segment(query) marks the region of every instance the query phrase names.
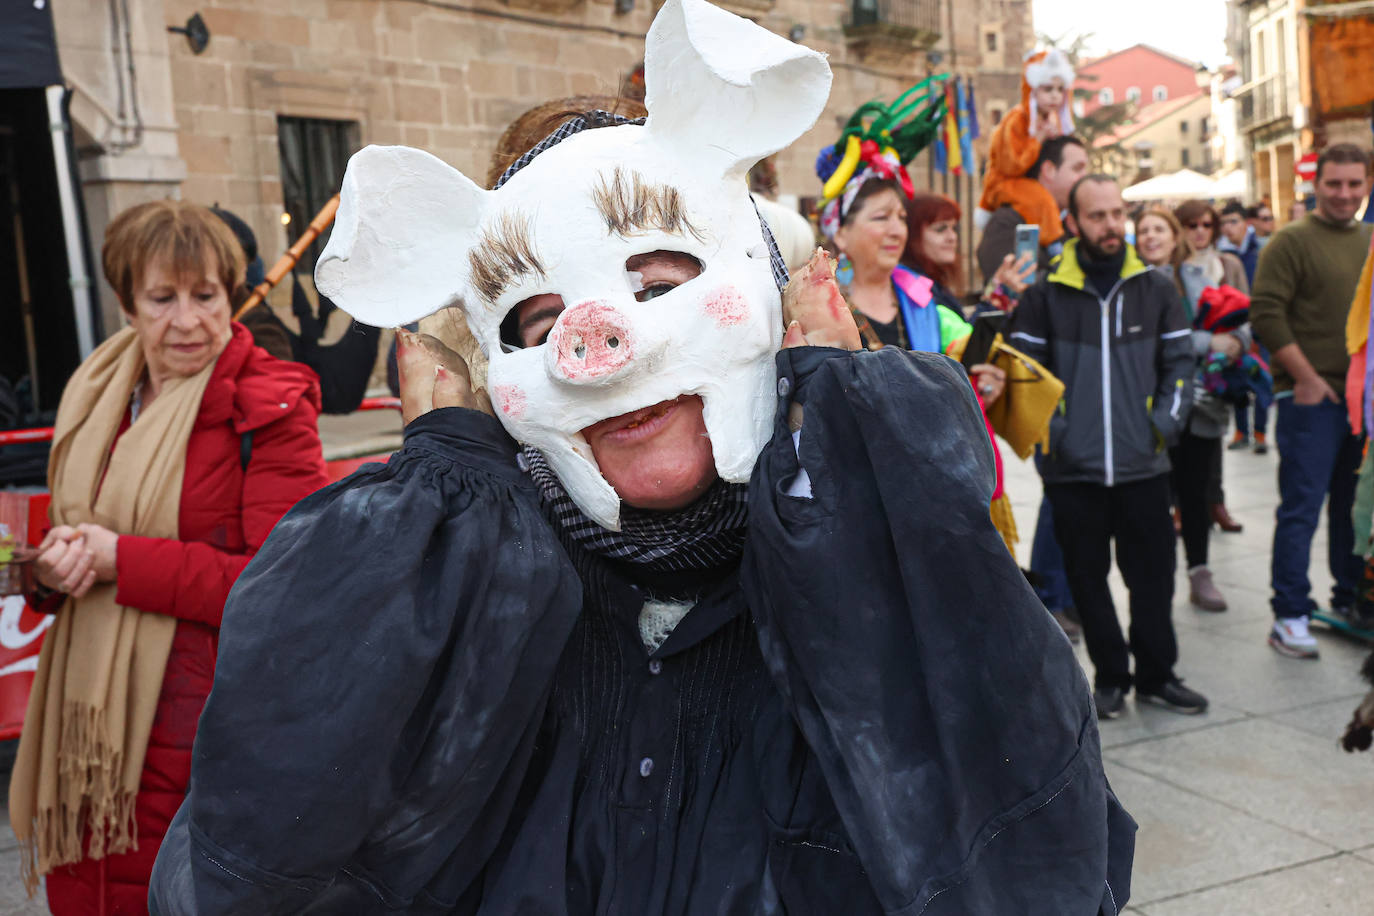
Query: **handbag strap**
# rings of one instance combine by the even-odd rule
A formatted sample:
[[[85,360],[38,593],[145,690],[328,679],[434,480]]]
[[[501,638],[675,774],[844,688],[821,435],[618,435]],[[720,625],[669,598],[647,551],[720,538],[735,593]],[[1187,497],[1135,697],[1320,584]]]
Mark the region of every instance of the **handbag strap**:
[[[1033,382],[1043,380],[1048,373],[1037,361],[1007,344],[1003,340],[999,333],[995,338],[992,347],[992,359],[994,363],[998,354],[1003,353],[1016,360],[1027,370],[1033,374],[1036,378],[1012,378],[1009,372],[1007,382]]]

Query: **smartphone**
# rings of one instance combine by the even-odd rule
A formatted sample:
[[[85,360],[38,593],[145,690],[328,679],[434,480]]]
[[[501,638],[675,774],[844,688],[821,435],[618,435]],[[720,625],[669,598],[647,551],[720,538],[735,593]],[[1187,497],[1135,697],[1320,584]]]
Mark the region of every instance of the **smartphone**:
[[[1034,224],[1019,224],[1015,229],[1014,258],[1014,263],[1020,261],[1024,254],[1030,254],[1030,264],[1023,276],[1028,280],[1033,277],[1039,261],[1039,226]]]

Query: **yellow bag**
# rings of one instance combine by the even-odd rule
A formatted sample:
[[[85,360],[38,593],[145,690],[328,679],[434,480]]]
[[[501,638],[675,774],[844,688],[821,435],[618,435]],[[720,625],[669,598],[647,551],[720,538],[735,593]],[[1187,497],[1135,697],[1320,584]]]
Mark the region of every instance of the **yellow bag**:
[[[1049,423],[1065,391],[1064,384],[1034,359],[1004,343],[999,334],[993,345],[991,363],[1006,372],[1006,384],[1002,396],[987,409],[987,417],[995,432],[1007,442],[1020,459],[1029,458],[1037,444],[1043,444],[1048,451]]]

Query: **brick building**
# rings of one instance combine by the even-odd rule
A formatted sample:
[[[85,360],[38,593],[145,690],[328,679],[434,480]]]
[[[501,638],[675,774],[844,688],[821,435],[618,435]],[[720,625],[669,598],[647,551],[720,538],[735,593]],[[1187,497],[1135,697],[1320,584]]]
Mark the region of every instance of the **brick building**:
[[[1102,106],[1130,102],[1142,107],[1195,94],[1198,90],[1197,64],[1144,44],[1137,45],[1082,63],[1078,69],[1075,90],[1090,92],[1090,97],[1078,100],[1075,113],[1081,116]]]
[[[1211,139],[1212,100],[1210,91],[1196,88],[1189,94],[1144,106],[1136,112],[1129,122],[1118,127],[1112,134],[1097,138],[1094,146],[1105,152],[1101,166],[1104,171],[1119,177],[1128,184],[1154,176],[1189,169],[1206,174],[1213,170]]]
[[[84,203],[87,264],[98,278],[98,251],[106,223],[120,210],[139,201],[174,196],[229,208],[251,224],[268,265],[337,188],[347,156],[364,144],[404,144],[424,148],[481,182],[501,131],[520,113],[553,97],[615,93],[643,58],[643,38],[658,4],[653,0],[130,0],[122,4],[56,3],[51,6],[80,196]],[[890,99],[929,72],[954,72],[973,78],[985,129],[1017,99],[1021,60],[1033,40],[1029,0],[728,0],[721,5],[828,54],[836,77],[830,103],[815,129],[777,159],[780,193],[787,203],[816,194],[813,159],[857,105],[875,98]],[[917,183],[946,190],[972,210],[978,178],[938,176],[923,158],[911,168]],[[104,282],[96,281],[95,336],[119,327],[118,308]],[[284,289],[271,300],[284,313]]]

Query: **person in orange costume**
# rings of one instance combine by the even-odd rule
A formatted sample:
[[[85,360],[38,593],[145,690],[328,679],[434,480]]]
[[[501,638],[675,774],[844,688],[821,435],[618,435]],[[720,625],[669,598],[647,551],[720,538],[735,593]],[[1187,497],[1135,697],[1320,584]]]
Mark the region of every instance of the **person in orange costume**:
[[[977,218],[979,229],[984,226],[993,211],[1004,205],[1011,205],[1025,222],[1040,226],[1040,244],[1046,248],[1065,236],[1059,209],[1051,194],[1037,181],[1026,175],[1039,159],[1042,141],[1072,132],[1073,122],[1068,101],[1075,74],[1068,60],[1060,50],[1052,48],[1029,56],[1023,74],[1020,104],[1012,108],[995,129],[990,142],[989,161]]]

